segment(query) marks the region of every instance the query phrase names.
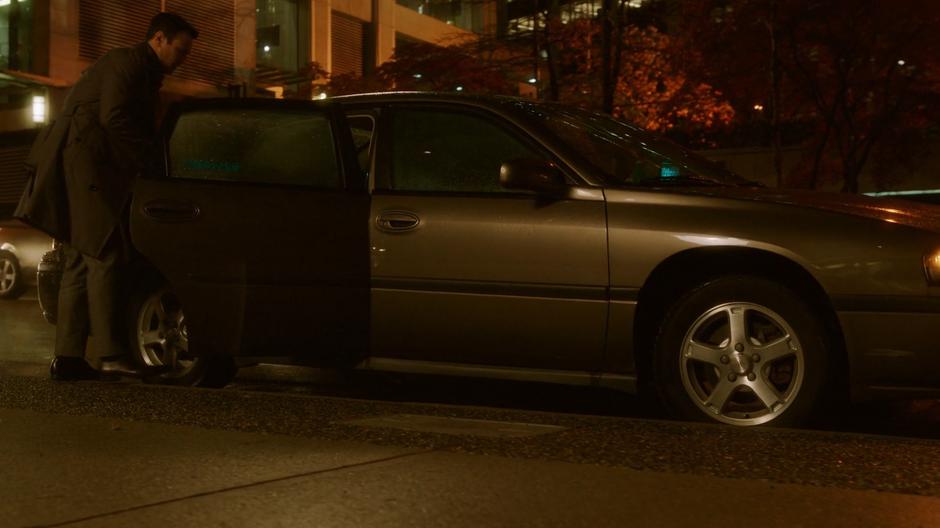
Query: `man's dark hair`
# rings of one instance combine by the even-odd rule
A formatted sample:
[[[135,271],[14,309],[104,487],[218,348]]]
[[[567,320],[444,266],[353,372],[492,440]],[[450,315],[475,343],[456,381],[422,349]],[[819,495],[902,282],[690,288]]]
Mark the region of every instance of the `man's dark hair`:
[[[150,40],[158,31],[162,31],[164,35],[168,40],[172,41],[177,34],[183,32],[190,34],[193,39],[197,38],[199,33],[195,27],[178,14],[167,12],[161,12],[151,19],[149,27],[147,31],[146,40]]]

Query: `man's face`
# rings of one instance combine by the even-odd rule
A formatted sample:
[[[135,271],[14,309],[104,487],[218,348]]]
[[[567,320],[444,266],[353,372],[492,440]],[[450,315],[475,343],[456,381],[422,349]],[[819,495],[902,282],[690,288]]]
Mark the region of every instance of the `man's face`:
[[[171,40],[167,39],[162,31],[157,31],[152,38],[150,42],[162,65],[165,73],[170,74],[174,72],[176,68],[184,62],[192,47],[193,39],[189,33],[182,32],[177,33]]]

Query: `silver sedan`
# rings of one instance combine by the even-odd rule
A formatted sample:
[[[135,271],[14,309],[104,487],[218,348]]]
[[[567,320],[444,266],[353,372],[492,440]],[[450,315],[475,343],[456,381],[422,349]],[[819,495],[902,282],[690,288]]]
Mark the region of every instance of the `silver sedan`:
[[[15,220],[0,221],[0,300],[12,300],[21,296],[28,286],[35,285],[37,266],[44,253],[51,248],[52,242],[50,237]]]
[[[934,207],[853,196],[769,189],[747,182],[678,147],[628,124],[573,108],[516,99],[412,93],[351,96],[322,101],[202,100],[179,104],[168,117],[163,155],[136,185],[131,212],[131,237],[151,268],[131,301],[137,356],[142,363],[174,366],[165,382],[224,386],[241,363],[290,362],[457,376],[472,376],[600,386],[655,394],[675,416],[743,426],[799,424],[845,400],[938,394],[940,387],[940,220]]]

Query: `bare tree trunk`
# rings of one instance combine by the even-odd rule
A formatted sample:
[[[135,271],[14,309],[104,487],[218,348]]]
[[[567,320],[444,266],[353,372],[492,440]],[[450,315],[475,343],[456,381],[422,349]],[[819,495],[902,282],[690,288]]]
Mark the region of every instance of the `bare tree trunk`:
[[[602,52],[601,68],[602,72],[601,77],[602,111],[609,114],[613,112],[614,81],[613,76],[613,48],[612,43],[614,30],[614,11],[613,7],[615,0],[602,0],[602,6],[600,14],[602,24],[601,39],[601,54]]]
[[[560,8],[560,0],[550,0],[548,7],[546,27],[546,38],[547,66],[549,81],[549,100],[557,102],[560,98],[558,55],[556,37],[553,33],[558,30],[561,23]]]
[[[782,142],[780,126],[781,80],[781,69],[779,53],[777,42],[777,19],[778,13],[777,0],[771,0],[770,9],[770,21],[769,25],[771,54],[771,116],[773,163],[776,176],[777,187],[784,187],[784,182],[782,164]]]
[[[610,94],[611,108],[609,113],[613,113],[615,97],[620,76],[624,43],[626,0],[618,0],[615,14],[616,18],[613,35],[614,41],[614,46],[612,63],[611,67],[612,69],[610,83]]]
[[[538,84],[540,69],[540,50],[541,52],[539,36],[540,31],[539,28],[539,0],[533,0],[534,5],[533,18],[533,78],[536,81],[534,85],[536,89],[536,99],[540,99],[540,93],[538,89]]]
[[[822,92],[818,79],[807,69],[800,57],[798,46],[794,45],[796,40],[791,33],[790,38],[790,50],[793,61],[796,67],[795,71],[802,76],[804,85],[809,87],[816,108],[820,113],[825,115],[825,127],[821,138],[815,148],[813,163],[808,182],[810,189],[815,189],[818,183],[820,166],[827,146],[836,126],[837,113],[842,104],[848,89],[844,75],[840,76],[838,89],[833,96],[831,103],[827,103],[825,96]]]
[[[849,137],[851,143],[847,153],[843,154],[843,192],[858,193],[860,176],[870,156],[875,144],[879,141],[880,137],[889,127],[891,122],[895,119],[905,102],[905,98],[902,94],[894,98],[893,104],[887,104],[885,109],[871,125],[868,134],[862,137],[862,133],[854,129]],[[885,98],[887,103],[888,99],[888,86],[894,73],[893,67],[885,78]],[[847,119],[849,125],[853,125],[853,120]]]
[[[860,175],[871,154],[872,149],[888,126],[901,106],[901,97],[892,108],[887,109],[883,115],[872,125],[869,133],[864,139],[854,142],[848,152],[843,157],[843,185],[842,192],[858,193]]]
[[[843,173],[843,185],[840,192],[857,194],[859,186],[858,184],[859,174],[858,168],[853,166],[852,168],[846,167]]]
[[[834,102],[827,115],[824,133],[818,145],[814,154],[814,160],[809,180],[809,189],[815,189],[818,181],[820,165],[831,134],[835,124],[836,103]]]

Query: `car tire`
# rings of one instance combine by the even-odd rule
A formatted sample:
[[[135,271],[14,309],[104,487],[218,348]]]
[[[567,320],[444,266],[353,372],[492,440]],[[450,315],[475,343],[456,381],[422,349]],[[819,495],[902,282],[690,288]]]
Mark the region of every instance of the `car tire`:
[[[161,375],[145,377],[144,381],[150,383],[184,386],[194,386],[220,389],[232,381],[238,369],[232,356],[202,355],[189,348],[189,336],[182,305],[170,287],[161,281],[150,281],[148,286],[141,287],[132,297],[129,313],[130,344],[134,361],[145,368],[169,366],[171,370]]]
[[[0,299],[7,300],[14,300],[20,297],[24,292],[26,288],[26,283],[17,257],[12,253],[8,251],[0,251]]]
[[[824,330],[814,310],[791,290],[770,280],[747,276],[728,276],[707,282],[688,292],[674,303],[667,312],[658,330],[653,361],[653,378],[659,397],[667,411],[679,418],[746,426],[764,425],[789,426],[804,424],[818,407],[824,392],[830,354]]]

